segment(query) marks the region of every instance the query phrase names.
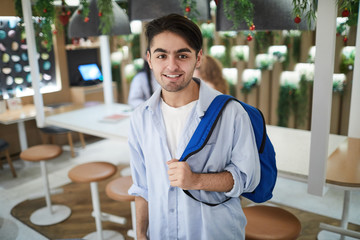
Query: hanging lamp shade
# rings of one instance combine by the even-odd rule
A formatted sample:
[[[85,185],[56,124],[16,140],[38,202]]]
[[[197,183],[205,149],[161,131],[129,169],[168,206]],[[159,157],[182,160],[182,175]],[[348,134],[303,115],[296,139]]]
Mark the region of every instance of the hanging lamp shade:
[[[96,0],[89,0],[89,13],[88,15],[89,21],[85,23],[83,16],[77,12],[82,11],[80,6],[73,14],[70,19],[68,29],[68,36],[71,38],[78,38],[103,35],[101,29],[99,29],[100,21],[100,17],[98,11]],[[123,9],[116,3],[112,0],[112,7],[114,19],[113,20],[112,27],[111,31],[109,35],[125,35],[131,33],[129,19],[127,15]]]
[[[139,20],[148,21],[172,13],[176,13],[184,16],[184,10],[181,5],[181,1],[177,0],[128,0],[129,12],[129,16],[131,21],[135,20]],[[197,20],[202,20],[206,21],[211,19],[210,10],[210,5],[208,0],[196,0],[196,10],[198,11]],[[194,9],[190,11],[195,11]]]
[[[304,16],[299,24],[294,23],[294,17],[292,13],[293,8],[292,1],[288,0],[252,0],[254,7],[254,17],[253,22],[256,28],[256,30],[312,30],[316,27],[314,21],[309,29],[308,24]],[[232,21],[227,19],[224,10],[223,0],[219,0],[218,2],[216,14],[216,31],[229,31],[233,30],[238,31],[245,30],[249,30],[249,28],[245,22],[240,23],[236,29],[233,28],[234,25]]]

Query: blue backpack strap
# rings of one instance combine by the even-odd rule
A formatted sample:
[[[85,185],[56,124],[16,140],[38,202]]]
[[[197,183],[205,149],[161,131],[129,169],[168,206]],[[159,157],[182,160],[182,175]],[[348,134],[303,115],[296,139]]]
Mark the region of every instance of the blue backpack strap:
[[[201,120],[192,137],[190,140],[179,161],[185,161],[191,156],[198,152],[205,146],[211,135],[221,114],[220,114],[226,105],[234,97],[227,95],[217,95],[214,99],[208,108],[205,114]]]
[[[230,100],[235,99],[231,96],[227,95],[217,95],[214,99],[208,108],[205,114],[200,122],[188,144],[179,161],[185,161],[191,156],[198,152],[205,146],[211,135],[221,114],[222,111]],[[183,190],[185,194],[186,194],[193,199],[209,206],[216,206],[225,202],[232,198],[228,198],[220,203],[209,203],[201,201],[197,199],[187,190]]]

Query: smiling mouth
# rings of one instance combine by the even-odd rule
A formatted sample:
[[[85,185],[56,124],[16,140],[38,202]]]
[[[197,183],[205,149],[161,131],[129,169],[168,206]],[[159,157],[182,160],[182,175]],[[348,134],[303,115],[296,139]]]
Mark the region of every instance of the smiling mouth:
[[[171,74],[162,74],[166,77],[171,78],[177,78],[181,76],[181,74],[175,74],[177,75]]]

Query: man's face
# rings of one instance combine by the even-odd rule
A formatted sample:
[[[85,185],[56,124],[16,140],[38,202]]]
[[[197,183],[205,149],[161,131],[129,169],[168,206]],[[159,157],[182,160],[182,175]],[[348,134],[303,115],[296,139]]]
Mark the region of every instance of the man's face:
[[[183,38],[176,34],[169,32],[164,32],[155,36],[150,47],[150,52],[147,53],[147,59],[156,79],[163,89],[169,92],[177,92],[185,89],[190,84],[195,69],[200,64],[200,60],[202,55],[202,51],[199,52],[197,56],[195,50],[191,48]]]

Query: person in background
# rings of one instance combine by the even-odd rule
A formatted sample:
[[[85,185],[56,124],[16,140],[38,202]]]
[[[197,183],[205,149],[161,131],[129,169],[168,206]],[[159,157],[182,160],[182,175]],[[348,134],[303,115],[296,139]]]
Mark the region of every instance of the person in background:
[[[144,102],[148,99],[149,99],[155,90],[161,86],[157,83],[157,82],[149,66],[147,61],[145,59],[143,68],[140,72],[136,74],[132,80],[130,87],[128,99],[128,104],[134,109],[140,104]]]
[[[202,55],[202,36],[199,27],[189,19],[177,14],[172,14],[153,20],[146,25],[146,34],[148,46],[147,59],[156,79],[161,87],[145,102],[136,108],[131,115],[129,135],[130,163],[133,183],[128,192],[135,197],[137,239],[186,239],[207,240],[230,239],[244,240],[246,220],[239,197],[243,192],[253,192],[260,180],[260,163],[253,130],[248,114],[240,104],[234,101],[228,103],[217,123],[209,140],[202,150],[191,156],[184,162],[178,160],[182,154],[200,121],[213,99],[221,93],[208,86],[205,82],[193,77],[195,69],[200,66]],[[196,199],[209,203],[222,203],[214,207],[190,198],[183,190],[188,190]]]
[[[211,87],[219,91],[224,94],[229,94],[229,87],[227,82],[223,76],[222,71],[222,66],[219,60],[216,59],[209,55],[204,55],[202,58],[201,63],[199,67],[195,69],[194,76],[203,80]]]

